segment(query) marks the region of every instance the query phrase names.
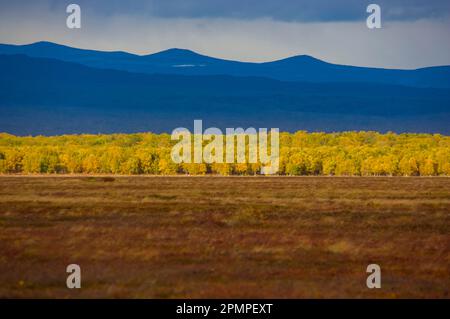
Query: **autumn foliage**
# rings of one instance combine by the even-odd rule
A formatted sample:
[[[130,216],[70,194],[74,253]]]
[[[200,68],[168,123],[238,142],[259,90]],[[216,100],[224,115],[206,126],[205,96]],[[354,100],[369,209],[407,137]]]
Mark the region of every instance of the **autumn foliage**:
[[[176,141],[171,141],[170,135],[149,133],[97,135],[68,135],[48,137],[41,136],[31,137],[19,137],[4,133],[0,135],[0,174],[137,174],[167,175],[180,174],[201,175],[208,174],[231,175],[251,175],[260,174],[261,164],[238,163],[234,164],[175,164],[171,158],[171,150]],[[404,134],[367,132],[319,133],[309,133],[301,131],[294,133],[280,133],[280,175],[327,175],[350,176],[450,176],[450,137],[437,134]]]

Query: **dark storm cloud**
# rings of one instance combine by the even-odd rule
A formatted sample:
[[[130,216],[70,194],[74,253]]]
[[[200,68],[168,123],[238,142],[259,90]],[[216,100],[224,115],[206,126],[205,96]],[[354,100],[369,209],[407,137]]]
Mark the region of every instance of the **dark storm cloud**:
[[[70,3],[76,3],[81,5],[83,9],[100,16],[125,15],[151,16],[173,18],[230,18],[243,19],[270,18],[281,21],[312,22],[354,21],[367,16],[365,10],[368,4],[375,3],[382,7],[384,18],[394,20],[415,20],[425,18],[436,18],[447,17],[450,12],[450,0],[444,0],[313,0],[131,0],[127,1],[121,0],[73,0],[69,1],[53,0],[38,0],[32,1],[18,0],[12,1],[0,0],[0,10],[11,8],[26,10],[27,6],[31,10],[44,6],[48,9],[58,10]]]

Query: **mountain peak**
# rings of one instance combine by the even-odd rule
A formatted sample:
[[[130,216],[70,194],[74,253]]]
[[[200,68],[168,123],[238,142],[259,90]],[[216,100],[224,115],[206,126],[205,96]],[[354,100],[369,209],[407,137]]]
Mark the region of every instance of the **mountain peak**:
[[[172,53],[193,54],[197,54],[197,53],[191,50],[182,48],[172,48],[165,50],[164,50],[160,52]]]
[[[68,46],[51,42],[47,41],[39,41],[37,42],[36,42],[24,45],[25,46],[33,47],[48,48],[66,48],[75,49]]]
[[[144,56],[150,59],[156,59],[160,62],[175,63],[204,63],[219,60],[214,58],[200,54],[188,49],[176,48],[171,48],[166,50]]]
[[[165,50],[155,53],[147,55],[148,56],[163,56],[182,57],[190,57],[194,56],[199,57],[207,57],[188,49],[180,48],[168,48],[170,49]]]
[[[39,42],[35,42],[28,45],[42,45],[57,46],[62,46],[61,44],[57,44],[52,42],[46,41],[37,41]]]
[[[327,64],[327,62],[321,60],[309,55],[297,55],[295,56],[294,56],[282,59],[274,62],[281,63],[285,63],[283,62],[290,63],[295,62],[306,63],[325,64]]]

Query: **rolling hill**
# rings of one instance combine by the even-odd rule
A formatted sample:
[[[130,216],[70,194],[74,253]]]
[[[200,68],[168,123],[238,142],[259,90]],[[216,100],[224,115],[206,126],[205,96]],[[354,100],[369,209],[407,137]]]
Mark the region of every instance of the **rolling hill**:
[[[205,75],[201,76],[168,74],[149,74],[89,67],[81,64],[52,59],[9,54],[0,56],[0,131],[19,135],[36,134],[99,133],[151,131],[156,132],[170,132],[178,126],[191,127],[195,118],[203,119],[206,126],[229,127],[275,127],[289,131],[300,130],[327,131],[360,130],[428,132],[449,134],[450,109],[450,89],[422,88],[374,83],[329,82],[325,83],[281,81],[265,77],[220,75]]]
[[[141,56],[123,52],[107,52],[79,49],[48,42],[38,42],[33,44],[23,45],[0,44],[0,54],[24,54],[32,57],[57,59],[68,62],[73,62],[96,68],[111,69],[150,74],[210,75],[227,75],[247,77],[252,76],[265,77],[285,81],[299,81],[319,83],[335,82],[339,83],[358,82],[364,82],[421,87],[450,88],[450,66],[432,67],[413,70],[401,70],[359,67],[331,64],[306,55],[300,55],[276,61],[261,63],[252,63],[224,60],[205,56],[185,49],[171,49],[157,53]]]

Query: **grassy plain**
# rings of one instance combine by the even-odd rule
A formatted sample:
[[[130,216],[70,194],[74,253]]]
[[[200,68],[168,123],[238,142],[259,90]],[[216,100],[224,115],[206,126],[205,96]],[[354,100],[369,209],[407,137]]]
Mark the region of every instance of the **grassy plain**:
[[[81,298],[107,297],[144,298],[210,298],[223,297],[246,298],[314,298],[345,297],[372,298],[425,297],[450,298],[450,178],[402,177],[155,177],[80,176],[0,176],[0,297]],[[80,264],[82,273],[82,289],[66,289],[66,266],[72,263]],[[372,263],[380,264],[382,272],[382,289],[366,288],[366,266]]]

